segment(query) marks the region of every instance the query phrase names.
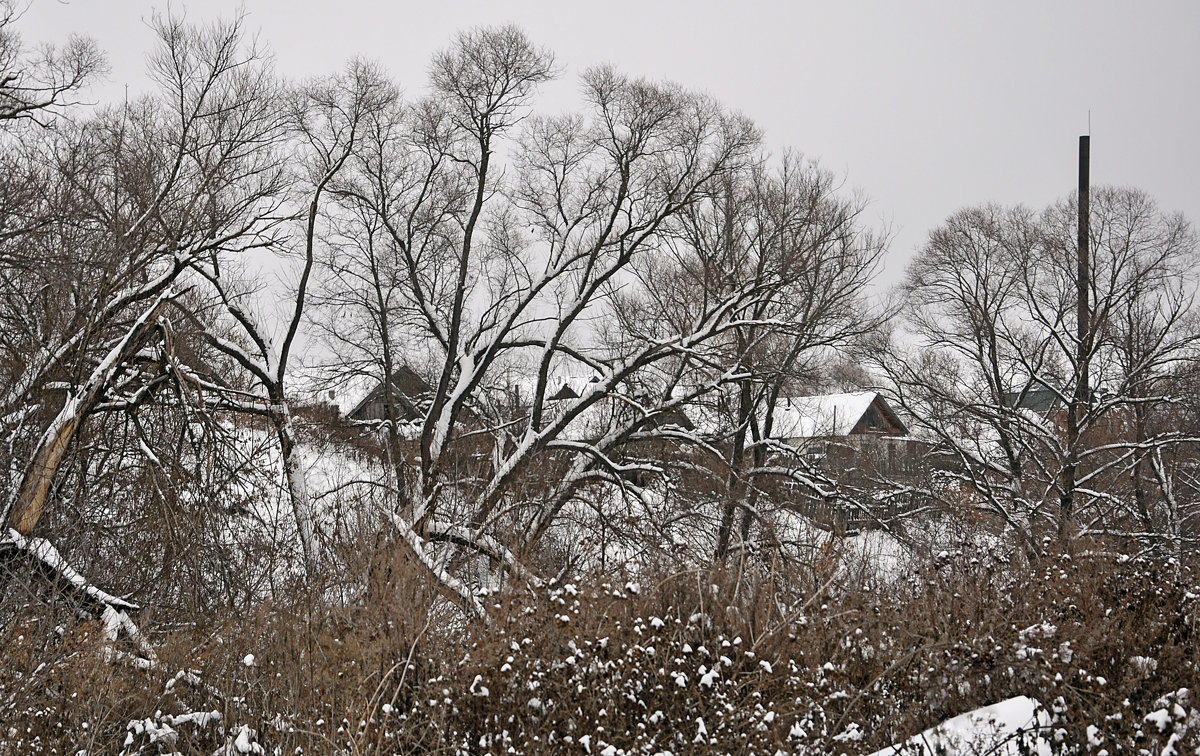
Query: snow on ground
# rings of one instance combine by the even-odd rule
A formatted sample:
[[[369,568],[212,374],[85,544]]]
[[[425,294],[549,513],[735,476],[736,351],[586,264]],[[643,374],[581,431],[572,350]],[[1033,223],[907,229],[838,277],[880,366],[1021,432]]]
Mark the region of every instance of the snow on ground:
[[[841,536],[818,526],[809,518],[797,512],[784,508],[775,514],[777,532],[781,541],[814,551],[823,551],[830,546],[839,557],[839,570],[844,577],[859,582],[876,582],[887,584],[902,578],[911,571],[916,555],[892,534],[882,530],[869,530],[850,536]]]
[[[892,583],[909,573],[908,561],[914,556],[902,543],[889,533],[881,530],[868,530],[844,539],[847,547],[844,569],[851,569],[854,563],[868,566],[874,578],[885,584]]]
[[[1019,696],[954,717],[907,740],[876,752],[870,756],[935,756],[939,754],[1014,756],[1031,753],[1046,756],[1051,755],[1049,715],[1035,700],[1024,696]]]

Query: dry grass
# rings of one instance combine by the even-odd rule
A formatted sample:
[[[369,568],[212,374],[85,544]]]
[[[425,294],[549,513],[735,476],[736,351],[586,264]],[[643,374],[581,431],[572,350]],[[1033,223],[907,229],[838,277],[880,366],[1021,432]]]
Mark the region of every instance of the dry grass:
[[[848,589],[833,581],[819,591],[792,591],[814,578],[760,568],[598,580],[494,597],[489,623],[469,626],[438,610],[433,593],[399,563],[360,604],[331,609],[315,595],[297,591],[290,602],[159,636],[162,665],[149,672],[103,661],[97,626],[32,614],[11,625],[0,644],[0,716],[5,753],[211,753],[227,744],[257,742],[271,753],[538,753],[866,753],[906,737],[949,716],[1016,695],[1031,696],[1047,706],[1064,750],[1087,743],[1087,726],[1097,727],[1109,752],[1160,754],[1173,732],[1189,752],[1200,745],[1200,714],[1194,691],[1164,732],[1144,720],[1161,696],[1194,686],[1198,676],[1195,573],[1172,563],[1060,557],[1034,567],[995,569],[968,558],[937,564],[885,592]],[[201,722],[179,716],[215,710],[220,717]],[[202,686],[177,676],[178,670],[195,670]]]

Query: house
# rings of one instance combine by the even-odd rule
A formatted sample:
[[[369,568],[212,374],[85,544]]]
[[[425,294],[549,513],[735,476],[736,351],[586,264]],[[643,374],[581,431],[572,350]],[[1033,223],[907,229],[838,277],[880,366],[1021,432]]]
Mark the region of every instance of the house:
[[[779,398],[771,413],[771,438],[796,447],[804,446],[813,440],[888,437],[907,437],[910,431],[882,396],[873,391],[856,392]],[[710,438],[718,439],[733,433],[733,410],[705,400],[686,407],[692,423],[688,424]],[[757,411],[759,428],[767,422],[765,407]]]
[[[906,424],[878,392],[863,391],[781,399],[775,405],[772,437],[798,450],[809,465],[833,476],[849,490],[858,490],[860,496],[880,496],[869,517],[860,507],[847,507],[845,501],[829,501],[785,480],[781,493],[793,503],[794,508],[814,521],[847,532],[857,532],[910,511],[917,504],[910,492],[897,497],[889,491],[894,485],[919,473],[926,447],[910,435]]]
[[[680,405],[646,416],[637,406],[655,407],[660,404],[658,398],[648,392],[633,390],[626,386],[619,386],[615,391],[608,393],[582,412],[564,431],[564,436],[573,440],[587,441],[608,433],[615,423],[619,425],[642,420],[642,430],[670,428],[685,431],[695,430],[695,424]],[[548,399],[551,411],[556,411],[556,405],[569,406],[566,402],[582,397],[588,386],[598,381],[598,376],[589,379],[582,386],[575,386],[570,381],[564,382],[562,388]]]
[[[411,422],[423,418],[433,392],[429,384],[408,366],[400,366],[394,370],[390,382],[391,394],[398,420]],[[347,413],[347,418],[356,421],[379,421],[385,419],[385,385],[381,382]]]
[[[581,398],[591,385],[599,381],[599,376],[594,374],[588,377],[575,375],[561,376],[551,376],[549,387],[559,386],[556,390],[548,390],[547,401],[552,402],[566,401]],[[525,393],[531,397],[535,391],[531,381]]]
[[[877,391],[861,391],[779,399],[775,407],[772,435],[775,439],[800,450],[811,464],[836,461],[837,468],[869,468],[878,474],[890,477],[909,472],[913,464],[914,444],[907,427],[890,405]]]
[[[845,438],[857,436],[870,437],[908,437],[908,429],[886,401],[877,391],[856,392],[785,398],[778,401],[774,411],[773,436],[792,445],[799,445],[811,439]]]

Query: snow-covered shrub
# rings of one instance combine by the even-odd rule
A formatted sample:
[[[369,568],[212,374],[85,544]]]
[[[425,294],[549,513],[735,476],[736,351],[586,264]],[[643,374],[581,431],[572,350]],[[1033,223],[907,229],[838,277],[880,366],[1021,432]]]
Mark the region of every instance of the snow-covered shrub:
[[[151,754],[165,738],[149,739],[166,724],[177,732],[175,750],[211,755],[251,729],[265,752],[344,753],[747,753],[870,754],[957,716],[1021,697],[1041,704],[1031,738],[1055,753],[1193,753],[1200,744],[1195,572],[1171,563],[1075,555],[999,570],[967,553],[932,560],[883,591],[826,580],[819,591],[789,566],[599,576],[540,588],[518,587],[488,597],[488,621],[466,624],[397,551],[365,548],[358,569],[374,571],[369,592],[336,604],[321,587],[200,625],[155,634],[161,666],[149,671],[105,663],[93,647],[102,634],[96,625],[67,623],[49,644],[39,626],[12,626],[0,640],[0,710],[9,742],[70,754],[85,747],[118,754],[135,721],[133,746]],[[178,718],[196,712],[219,712],[204,728]]]

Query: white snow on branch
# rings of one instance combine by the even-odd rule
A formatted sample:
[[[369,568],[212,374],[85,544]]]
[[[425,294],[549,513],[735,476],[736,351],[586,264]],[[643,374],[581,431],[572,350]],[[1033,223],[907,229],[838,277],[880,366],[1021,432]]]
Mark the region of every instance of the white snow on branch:
[[[8,539],[19,549],[25,551],[89,596],[98,602],[114,608],[137,610],[138,606],[106,592],[88,582],[84,577],[68,564],[55,547],[48,540],[41,538],[26,539],[13,529],[8,529]]]

